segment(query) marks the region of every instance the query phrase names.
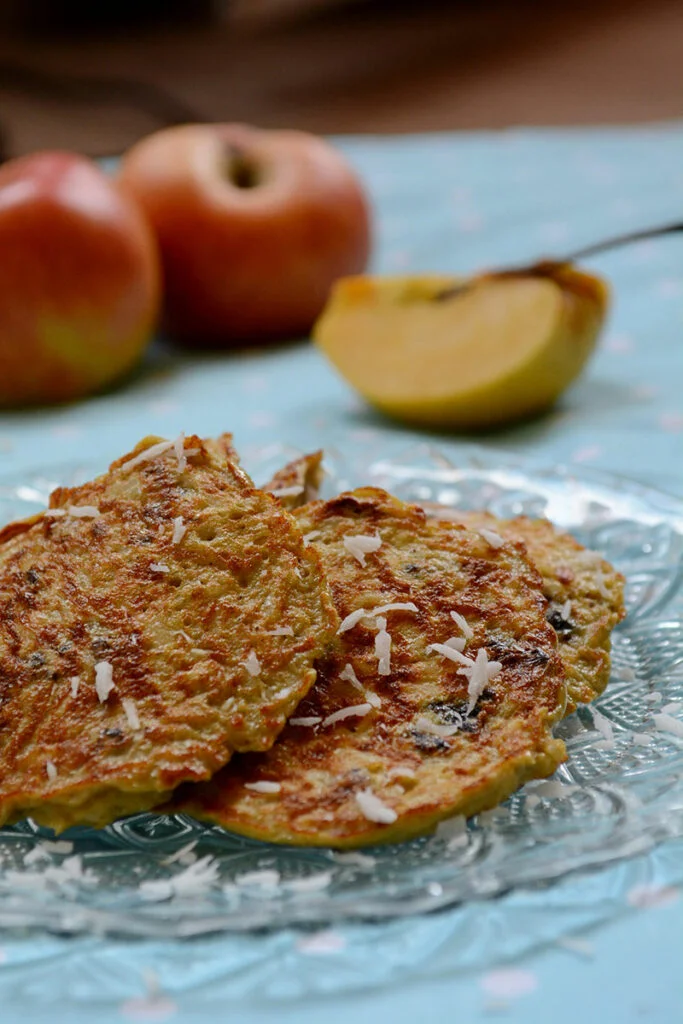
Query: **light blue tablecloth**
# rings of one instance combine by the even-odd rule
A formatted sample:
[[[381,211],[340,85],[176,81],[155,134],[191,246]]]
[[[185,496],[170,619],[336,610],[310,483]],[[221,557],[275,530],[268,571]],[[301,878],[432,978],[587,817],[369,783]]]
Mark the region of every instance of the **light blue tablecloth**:
[[[334,995],[264,1001],[226,996],[217,978],[184,968],[200,950],[196,944],[182,950],[154,942],[133,948],[104,940],[20,939],[5,937],[0,943],[0,1004],[3,1020],[89,1020],[158,1019],[255,1022],[384,1021],[406,1024],[427,1012],[447,1021],[477,1021],[496,1011],[508,1022],[647,1021],[670,1024],[682,1021],[683,903],[678,897],[683,876],[683,846],[674,844],[631,865],[641,883],[652,880],[672,886],[656,908],[635,910],[623,899],[609,901],[620,868],[568,880],[554,890],[558,906],[582,907],[571,928],[585,929],[605,918],[612,919],[589,937],[594,949],[572,950],[547,942],[514,965],[516,973],[503,976],[467,969],[467,950],[444,943],[445,915],[414,922],[386,983],[360,994],[365,974],[342,976],[334,967],[334,952],[314,956],[315,991]],[[461,271],[567,251],[604,236],[681,217],[683,213],[683,127],[677,124],[622,130],[529,131],[340,140],[371,189],[377,215],[376,270],[391,272],[427,269]],[[311,347],[304,343],[261,352],[193,359],[155,350],[141,375],[120,390],[68,408],[0,416],[1,475],[56,462],[98,458],[103,465],[147,433],[214,432],[231,428],[244,454],[275,439],[303,447],[332,441],[361,446],[369,437],[394,452],[417,436],[369,412]],[[582,380],[545,419],[481,439],[485,443],[562,462],[576,462],[620,472],[683,496],[683,235],[636,245],[592,261],[614,285],[614,309],[599,352]],[[152,964],[166,994],[150,1004],[136,1002],[144,992],[141,969]],[[529,927],[547,940],[550,911],[539,896],[538,914]],[[230,962],[230,943],[212,939],[211,963]],[[68,978],[54,1006],[54,978]],[[436,971],[429,972],[429,949],[433,948]]]

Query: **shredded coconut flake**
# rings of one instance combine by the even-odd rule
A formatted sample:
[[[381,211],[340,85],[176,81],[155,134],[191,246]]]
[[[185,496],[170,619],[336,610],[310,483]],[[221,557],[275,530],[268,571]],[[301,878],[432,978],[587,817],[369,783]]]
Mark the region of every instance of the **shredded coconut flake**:
[[[47,776],[50,781],[55,781],[58,775],[58,770],[56,766],[53,761],[48,759],[45,764],[46,772]]]
[[[278,886],[280,881],[280,872],[274,869],[265,869],[242,873],[236,877],[235,881],[239,886],[248,887],[255,886],[265,888],[274,888]]]
[[[362,567],[366,565],[366,555],[375,552],[381,547],[382,541],[378,533],[374,537],[367,535],[346,535],[343,539],[344,546],[349,553],[358,560]]]
[[[178,630],[176,634],[177,635],[182,637],[187,642],[191,644],[193,643],[192,639],[191,638],[186,632],[182,630]]]
[[[166,564],[162,563],[150,563],[150,570],[157,573],[166,573],[170,572],[170,568]]]
[[[360,608],[346,616],[342,622],[337,632],[342,633],[352,628],[365,619],[371,623],[391,611],[408,611],[418,613],[418,607],[412,602],[392,602],[373,609]]]
[[[369,613],[367,609],[361,608],[346,616],[340,625],[337,632],[340,634],[349,630],[356,626],[362,619],[368,617]]]
[[[170,865],[177,862],[181,862],[188,854],[193,852],[198,843],[198,840],[194,840],[183,846],[168,857],[163,859],[162,863],[165,865]]]
[[[244,788],[258,793],[269,794],[275,794],[281,792],[281,784],[273,781],[262,780],[256,782],[244,784]]]
[[[341,864],[356,867],[362,870],[373,870],[375,866],[375,858],[370,855],[360,853],[355,851],[341,852],[332,852],[335,861]]]
[[[294,879],[288,879],[285,884],[289,890],[296,892],[313,892],[321,890],[329,886],[332,879],[332,872],[319,872],[302,878]]]
[[[246,669],[249,675],[253,677],[260,675],[261,671],[261,665],[257,656],[254,650],[251,650],[246,660],[241,663]]]
[[[413,602],[393,602],[381,606],[372,610],[368,617],[375,618],[386,614],[393,611],[407,611],[415,613],[418,613],[419,609]]]
[[[136,731],[140,729],[141,725],[135,701],[129,698],[123,698],[121,703],[129,726],[132,730]]]
[[[418,716],[414,722],[414,727],[420,732],[435,735],[441,737],[449,737],[458,732],[462,725],[462,718],[460,723],[444,724],[437,723],[425,716]]]
[[[502,664],[494,661],[489,662],[486,648],[480,648],[474,662],[469,666],[459,669],[459,672],[466,675],[468,679],[468,706],[466,712],[466,716],[470,715],[482,693],[487,686],[502,670]]]
[[[606,745],[603,749],[609,749],[614,747],[614,731],[611,722],[600,712],[595,708],[591,708],[591,713],[595,729],[602,735]]]
[[[463,635],[467,639],[472,639],[474,635],[474,632],[462,615],[456,611],[451,611],[450,615],[452,619],[460,629]]]
[[[173,523],[172,543],[175,545],[180,543],[187,532],[187,528],[184,523],[183,516],[174,518]]]
[[[358,679],[352,665],[348,662],[340,674],[340,679],[350,682],[355,688],[361,691],[365,691],[362,684]]]
[[[303,485],[293,485],[270,489],[269,493],[278,498],[289,497],[295,497],[301,495],[304,491]]]
[[[657,730],[662,732],[666,732],[679,738],[683,738],[683,722],[669,714],[659,713],[652,716],[653,721]]]
[[[459,652],[463,651],[466,644],[465,638],[460,637],[453,637],[446,640],[445,645],[450,648]]]
[[[365,690],[364,693],[367,703],[371,705],[372,707],[377,708],[381,707],[382,703],[381,698],[375,693],[373,691]]]
[[[165,899],[170,897],[189,898],[205,895],[217,882],[219,874],[219,864],[212,855],[207,855],[191,863],[181,872],[170,879],[153,880],[141,883],[139,889],[142,896],[154,900]]]
[[[560,610],[560,614],[562,618],[565,622],[569,622],[572,612],[572,600],[567,600],[562,606]]]
[[[95,518],[101,515],[99,508],[95,506],[89,505],[78,506],[74,505],[69,505],[65,508],[50,509],[46,510],[45,515],[49,517],[57,517],[70,516],[76,518]]]
[[[174,441],[173,446],[178,464],[178,472],[184,472],[187,465],[187,460],[185,450],[185,436],[182,431]]]
[[[675,700],[661,707],[661,713],[674,715],[680,712],[683,708],[683,702]]]
[[[437,653],[450,660],[468,668],[473,667],[474,660],[464,655],[454,647],[447,644],[434,643],[429,645],[426,649],[428,653],[433,652]]]
[[[304,547],[308,546],[316,539],[321,536],[321,531],[317,530],[313,530],[303,535],[303,539]]]
[[[107,661],[102,661],[95,664],[95,686],[97,695],[100,703],[106,701],[110,693],[114,689],[113,674],[113,667],[111,663]]]
[[[128,472],[141,464],[155,459],[176,446],[174,441],[162,441],[153,445],[141,452],[136,456],[124,463],[121,467],[122,472]]]
[[[70,678],[71,695],[74,699],[77,695],[79,690],[80,682],[80,676],[74,676]]]
[[[352,717],[362,717],[369,713],[372,709],[371,704],[367,702],[362,704],[354,705],[343,708],[327,716],[322,722],[323,726],[328,726]]]
[[[282,627],[278,627],[272,630],[265,631],[264,635],[275,636],[294,636],[294,629],[290,626],[284,626]]]
[[[379,675],[389,675],[391,671],[391,652],[392,642],[390,634],[386,631],[387,619],[379,616],[376,620],[378,631],[375,638],[375,655],[378,660],[378,668],[377,670]]]
[[[480,534],[492,548],[497,549],[501,548],[505,543],[504,539],[500,534],[495,531],[483,528],[478,531]]]
[[[356,801],[363,815],[367,820],[381,824],[391,824],[397,820],[397,813],[391,808],[386,805],[369,789],[359,791],[355,795]]]
[[[302,716],[304,717],[289,718],[289,724],[293,726],[307,727],[311,727],[321,723],[324,720],[319,716]]]

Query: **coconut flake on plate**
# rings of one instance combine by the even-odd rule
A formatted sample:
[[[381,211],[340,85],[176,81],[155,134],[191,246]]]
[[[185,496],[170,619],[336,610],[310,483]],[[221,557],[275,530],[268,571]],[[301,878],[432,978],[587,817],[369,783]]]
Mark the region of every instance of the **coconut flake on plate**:
[[[80,676],[73,676],[69,679],[71,690],[71,695],[74,699],[78,694],[80,683]]]
[[[168,573],[171,571],[169,566],[163,563],[151,563],[149,567],[152,572],[164,574]]]
[[[593,707],[590,710],[593,722],[594,728],[602,735],[605,745],[602,749],[610,749],[614,747],[615,743],[613,725],[597,708]]]
[[[362,683],[358,679],[351,663],[347,663],[340,674],[339,679],[350,682],[357,690],[364,691]]]
[[[370,789],[366,789],[356,792],[355,799],[364,817],[370,821],[381,824],[391,824],[396,821],[398,816],[396,812],[385,804]]]
[[[663,732],[670,734],[679,738],[683,738],[683,721],[665,713],[652,714],[652,719],[657,730]]]
[[[58,776],[58,771],[57,767],[53,761],[48,758],[45,763],[45,767],[47,776],[49,781],[55,781]]]
[[[346,535],[343,539],[343,544],[347,551],[359,562],[361,566],[365,566],[366,562],[366,556],[377,551],[381,546],[382,542],[381,538],[378,532],[373,536],[363,534],[353,535]]]
[[[113,681],[113,667],[111,663],[107,661],[101,661],[95,664],[95,688],[100,703],[105,702],[115,685]]]
[[[281,636],[294,636],[294,629],[290,626],[282,626],[276,628],[272,630],[264,631],[263,635],[276,637]]]
[[[319,716],[302,716],[289,719],[288,724],[299,727],[312,727],[319,724],[324,720]]]

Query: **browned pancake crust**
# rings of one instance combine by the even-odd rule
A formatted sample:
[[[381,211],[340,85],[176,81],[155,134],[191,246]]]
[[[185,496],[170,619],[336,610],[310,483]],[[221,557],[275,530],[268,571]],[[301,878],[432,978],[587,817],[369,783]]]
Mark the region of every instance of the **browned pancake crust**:
[[[567,714],[573,712],[578,704],[591,702],[603,692],[609,681],[610,669],[611,631],[625,617],[624,596],[624,577],[597,553],[587,550],[569,534],[559,531],[548,520],[535,520],[525,517],[502,521],[488,512],[458,512],[457,520],[472,529],[483,527],[499,532],[504,537],[523,542],[543,579],[543,590],[549,601],[548,620],[555,626],[560,643],[560,652],[565,666],[568,693]],[[568,619],[563,618],[562,610],[568,601],[572,604]]]
[[[324,476],[323,463],[323,450],[301,456],[287,464],[275,474],[266,485],[264,489],[274,494],[287,509],[294,510],[313,500],[317,499]]]
[[[379,675],[374,646],[376,630],[365,620],[340,635],[337,647],[318,663],[318,682],[293,716],[321,718],[366,700],[364,694],[339,676],[350,663],[364,688],[381,698],[381,706],[364,715],[325,726],[288,725],[270,752],[260,755],[240,755],[208,783],[180,789],[172,806],[249,836],[280,843],[345,847],[405,839],[429,830],[438,820],[456,814],[472,814],[497,804],[528,779],[549,775],[565,757],[564,745],[552,737],[550,725],[564,713],[565,685],[555,632],[545,619],[547,603],[541,594],[541,579],[525,557],[523,546],[510,543],[495,551],[480,535],[457,525],[428,522],[423,511],[370,487],[303,507],[296,515],[304,533],[320,531],[312,544],[321,554],[340,618],[360,608],[375,608],[391,602],[414,602],[419,612],[391,611],[386,616],[392,641],[391,674]],[[426,650],[428,644],[461,635],[449,612],[460,612],[474,632],[464,651],[473,657],[482,646],[504,666],[500,675],[489,684],[462,729],[449,738],[425,731],[421,716],[442,727],[466,712],[467,682],[454,663]],[[343,545],[345,535],[380,533],[383,545],[361,566]],[[398,815],[393,825],[368,821],[355,796],[367,789]],[[244,785],[264,780],[281,784],[276,794],[255,792]]]
[[[270,495],[258,490],[230,458],[229,438],[207,443],[191,436],[185,447],[197,450],[182,470],[173,449],[130,469],[125,463],[159,439],[149,437],[96,481],[52,494],[51,509],[95,505],[101,512],[96,518],[38,516],[0,531],[0,823],[28,816],[59,829],[75,823],[102,825],[123,814],[154,806],[181,781],[205,778],[227,761],[233,750],[262,750],[271,745],[290,713],[315,680],[313,664],[335,632],[338,622],[316,552],[305,549],[299,528]],[[102,703],[95,690],[95,663],[111,663],[115,688]],[[187,531],[179,542],[173,543],[174,520],[180,518]],[[250,675],[245,665],[254,650],[261,674]],[[267,636],[266,631],[290,625],[294,636]],[[71,677],[79,677],[77,695],[72,697]]]

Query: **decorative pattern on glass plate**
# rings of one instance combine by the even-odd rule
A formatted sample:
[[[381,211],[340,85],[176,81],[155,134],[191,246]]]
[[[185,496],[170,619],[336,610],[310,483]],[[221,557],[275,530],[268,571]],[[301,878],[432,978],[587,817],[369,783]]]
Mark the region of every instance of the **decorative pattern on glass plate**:
[[[601,474],[537,465],[477,446],[448,446],[448,452],[420,444],[389,460],[366,447],[362,458],[346,458],[332,448],[327,455],[326,494],[371,481],[410,501],[437,501],[456,507],[485,507],[500,515],[546,516],[610,559],[627,576],[628,617],[615,634],[612,681],[595,708],[583,707],[556,728],[571,755],[550,782],[530,784],[501,806],[470,821],[466,831],[353,854],[275,847],[236,837],[183,816],[135,815],[99,832],[75,828],[55,842],[50,833],[28,822],[0,830],[0,926],[45,926],[62,931],[168,937],[350,919],[379,919],[431,910],[558,878],[569,872],[646,851],[665,838],[683,835],[683,502],[628,481]],[[67,466],[0,482],[0,521],[28,515],[42,507],[52,486],[84,479],[103,469],[99,466]],[[261,481],[295,452],[274,445],[248,457],[248,469]]]

